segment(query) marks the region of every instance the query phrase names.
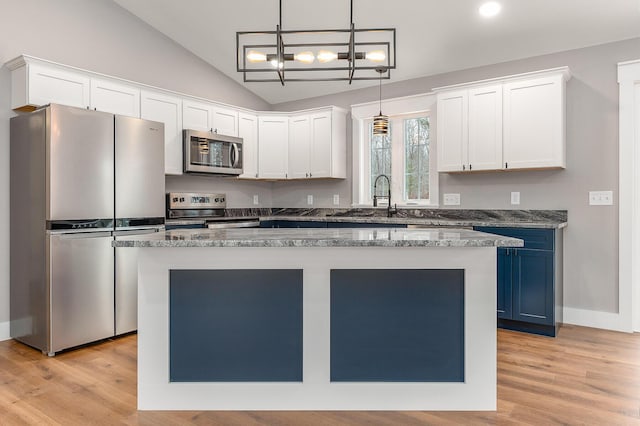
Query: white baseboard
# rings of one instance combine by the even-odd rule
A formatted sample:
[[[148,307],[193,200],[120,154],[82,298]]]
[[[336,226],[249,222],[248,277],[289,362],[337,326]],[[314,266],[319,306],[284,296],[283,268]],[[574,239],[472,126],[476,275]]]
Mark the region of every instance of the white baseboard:
[[[10,335],[10,324],[9,320],[4,322],[0,322],[0,341],[8,340],[11,338]]]
[[[633,332],[632,325],[629,320],[618,313],[614,313],[581,309],[567,307],[563,307],[563,323],[581,326],[625,332]]]

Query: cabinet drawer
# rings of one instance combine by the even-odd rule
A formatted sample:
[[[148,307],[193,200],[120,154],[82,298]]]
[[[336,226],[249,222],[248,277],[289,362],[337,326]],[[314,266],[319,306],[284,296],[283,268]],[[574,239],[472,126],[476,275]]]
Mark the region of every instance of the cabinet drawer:
[[[524,240],[524,248],[530,249],[549,250],[554,250],[554,229],[548,229],[516,228],[486,227],[482,226],[473,228],[477,231],[491,233],[520,239]]]

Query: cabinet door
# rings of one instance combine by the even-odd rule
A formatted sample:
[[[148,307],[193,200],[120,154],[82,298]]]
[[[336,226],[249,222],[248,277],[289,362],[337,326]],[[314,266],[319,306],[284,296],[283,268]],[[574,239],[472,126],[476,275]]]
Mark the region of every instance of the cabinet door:
[[[565,158],[564,147],[565,143],[564,118],[564,80],[561,76],[516,82],[504,84],[504,134],[503,147],[505,167],[509,169],[528,168],[565,167]]]
[[[239,115],[238,111],[230,108],[214,107],[213,110],[213,122],[212,126],[215,132],[224,135],[238,137],[238,121]]]
[[[468,156],[469,170],[494,170],[503,168],[502,159],[502,85],[494,85],[469,90],[469,111]]]
[[[511,261],[513,249],[505,248],[497,248],[497,314],[498,318],[507,319],[512,319],[512,263]]]
[[[467,164],[468,124],[468,93],[466,90],[458,91],[439,94],[437,100],[437,140],[438,162],[438,171],[442,172],[449,171],[463,171],[463,164]]]
[[[28,65],[28,104],[36,106],[40,106],[52,103],[83,108],[89,107],[90,103],[90,79],[83,75],[68,71],[34,64]]]
[[[140,89],[106,80],[95,79],[91,78],[91,99],[90,108],[95,110],[132,117],[140,118]]]
[[[204,103],[185,99],[183,102],[183,123],[182,128],[192,130],[211,131],[213,128],[213,104]]]
[[[289,139],[288,144],[289,166],[289,178],[296,179],[305,178],[309,178],[310,148],[311,143],[310,124],[309,115],[303,116],[296,116],[289,119]]]
[[[332,172],[331,167],[333,151],[332,140],[332,116],[331,111],[321,112],[310,116],[311,145],[310,148],[310,177],[318,178],[323,177],[332,177]]]
[[[288,172],[288,117],[273,117],[267,116],[259,118],[258,163],[259,177],[267,179],[286,179]]]
[[[553,311],[554,307],[554,300],[553,283],[554,275],[553,252],[545,250],[515,249],[515,256],[512,256],[513,268],[513,320],[549,325],[554,325]]]
[[[164,157],[165,165],[165,174],[178,175],[183,173],[182,111],[182,101],[180,98],[149,91],[141,91],[141,118],[160,122],[164,123],[165,139],[165,153]]]
[[[258,177],[258,123],[257,118],[255,115],[244,113],[239,113],[238,120],[238,136],[243,139],[243,174],[238,177],[242,178],[249,179],[254,179]]]

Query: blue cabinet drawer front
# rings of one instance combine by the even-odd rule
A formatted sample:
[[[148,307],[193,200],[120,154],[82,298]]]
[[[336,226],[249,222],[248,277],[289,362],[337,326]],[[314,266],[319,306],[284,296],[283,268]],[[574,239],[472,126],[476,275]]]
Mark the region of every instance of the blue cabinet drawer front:
[[[524,240],[525,246],[523,247],[529,249],[548,250],[554,250],[554,229],[511,228],[491,227],[474,227],[474,230],[511,237],[518,238]]]

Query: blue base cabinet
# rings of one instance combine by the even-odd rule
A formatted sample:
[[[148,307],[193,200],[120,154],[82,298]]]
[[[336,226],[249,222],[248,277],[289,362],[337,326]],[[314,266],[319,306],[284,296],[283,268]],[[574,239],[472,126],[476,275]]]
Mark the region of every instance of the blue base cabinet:
[[[497,259],[497,307],[498,327],[550,336],[555,336],[562,321],[562,230],[518,228],[474,227],[475,230],[523,239],[525,243],[524,248],[499,248]]]

